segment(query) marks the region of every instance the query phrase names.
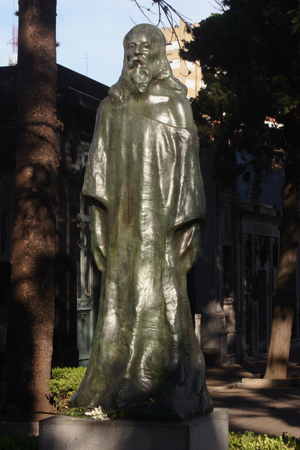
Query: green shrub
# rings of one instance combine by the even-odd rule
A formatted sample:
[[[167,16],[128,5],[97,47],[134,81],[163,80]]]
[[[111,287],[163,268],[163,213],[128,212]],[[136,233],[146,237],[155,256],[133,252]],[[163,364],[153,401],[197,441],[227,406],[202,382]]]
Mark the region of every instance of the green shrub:
[[[29,436],[25,434],[5,434],[0,437],[0,450],[38,450],[39,446],[39,440],[38,436]]]
[[[253,432],[247,430],[244,434],[231,432],[229,434],[229,450],[285,450],[287,449],[300,450],[300,440],[290,436],[287,434],[283,434],[281,437],[277,437],[268,435],[261,435],[255,436]]]
[[[69,409],[68,405],[68,401],[77,390],[84,376],[86,369],[85,367],[71,368],[67,367],[65,368],[53,368],[51,372],[51,380],[47,382],[49,386],[51,396],[50,401],[55,407],[58,412],[67,412]]]

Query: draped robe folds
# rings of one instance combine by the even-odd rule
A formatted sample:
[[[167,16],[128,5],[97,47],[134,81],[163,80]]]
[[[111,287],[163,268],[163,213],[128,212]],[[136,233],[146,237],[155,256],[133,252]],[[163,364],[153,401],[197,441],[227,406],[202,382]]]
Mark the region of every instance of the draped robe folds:
[[[203,414],[212,411],[212,405],[204,379],[205,365],[203,356],[195,337],[187,292],[186,275],[198,256],[200,244],[200,231],[205,218],[205,201],[200,168],[197,129],[168,124],[168,96],[158,116],[147,102],[113,102],[109,97],[100,104],[86,171],[83,192],[92,201],[92,248],[96,263],[102,274],[99,313],[92,350],[86,374],[77,392],[71,400],[71,406],[92,407],[101,406],[104,411],[124,410],[127,416],[150,418],[186,417],[197,413]]]

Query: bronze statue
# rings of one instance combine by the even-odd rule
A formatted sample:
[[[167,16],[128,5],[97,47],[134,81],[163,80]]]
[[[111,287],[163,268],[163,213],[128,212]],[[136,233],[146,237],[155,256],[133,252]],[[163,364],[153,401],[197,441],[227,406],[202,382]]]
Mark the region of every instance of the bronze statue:
[[[100,104],[82,191],[92,202],[92,247],[95,261],[102,274],[101,294],[98,320],[90,359],[86,374],[77,392],[71,400],[71,406],[96,407],[100,405],[105,413],[123,409],[125,416],[143,418],[182,418],[196,414],[203,414],[212,411],[212,403],[205,384],[205,365],[203,356],[195,337],[187,292],[186,275],[198,257],[200,245],[200,231],[205,219],[205,200],[199,162],[198,138],[189,102],[186,97],[186,87],[173,76],[166,54],[165,38],[157,27],[147,24],[141,24],[133,28],[124,39],[124,65],[120,80],[109,90],[109,96]]]

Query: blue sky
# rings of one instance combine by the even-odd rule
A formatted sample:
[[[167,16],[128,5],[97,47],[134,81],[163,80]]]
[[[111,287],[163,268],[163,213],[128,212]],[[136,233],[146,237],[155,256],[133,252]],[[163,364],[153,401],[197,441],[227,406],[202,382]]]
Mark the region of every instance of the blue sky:
[[[116,82],[121,72],[123,59],[123,51],[122,42],[125,35],[135,24],[147,22],[132,0],[57,0],[57,41],[60,45],[57,50],[57,59],[58,63],[110,86]],[[18,0],[0,0],[0,66],[7,66],[7,56],[12,54],[12,46],[6,43],[12,38],[12,26],[18,24],[17,19],[12,12],[18,8]],[[170,4],[192,22],[198,22],[204,19],[214,12],[218,12],[214,0],[170,0]],[[153,4],[150,0],[140,0],[140,4],[148,8]],[[157,16],[152,13],[148,13],[153,23],[157,24]],[[155,6],[151,10],[155,12]]]

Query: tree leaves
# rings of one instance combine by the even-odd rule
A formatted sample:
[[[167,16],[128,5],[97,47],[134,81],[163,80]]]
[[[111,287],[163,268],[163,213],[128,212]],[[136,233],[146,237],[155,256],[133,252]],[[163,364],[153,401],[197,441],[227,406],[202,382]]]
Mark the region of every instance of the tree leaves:
[[[273,167],[274,158],[280,149],[287,153],[291,148],[291,141],[295,142],[300,135],[295,124],[300,114],[300,11],[297,0],[222,0],[224,9],[229,8],[222,14],[216,14],[201,22],[199,27],[193,29],[194,40],[186,44],[181,56],[185,59],[193,61],[200,61],[206,86],[192,102],[195,117],[202,140],[206,142],[214,142],[214,146],[223,153],[228,151],[228,144],[239,152],[250,153],[266,169]],[[266,125],[266,116],[274,119],[275,126],[271,127]],[[294,127],[288,126],[294,118]]]

